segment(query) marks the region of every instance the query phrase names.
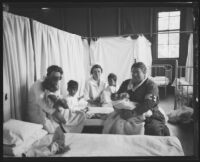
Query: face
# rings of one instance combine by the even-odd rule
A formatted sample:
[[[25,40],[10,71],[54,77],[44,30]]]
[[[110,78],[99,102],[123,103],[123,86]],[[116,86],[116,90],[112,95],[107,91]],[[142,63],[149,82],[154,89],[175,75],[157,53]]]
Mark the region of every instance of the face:
[[[133,83],[138,83],[142,81],[145,77],[145,75],[143,71],[139,68],[133,68],[131,71],[132,75],[132,79]]]
[[[70,96],[74,96],[76,94],[77,90],[78,89],[68,89],[68,91]]]
[[[94,80],[99,80],[101,75],[101,73],[102,73],[100,68],[94,68],[92,72],[92,77],[93,75]]]
[[[109,86],[116,86],[116,81],[113,79],[108,79],[108,82]]]
[[[51,73],[48,77],[49,82],[51,86],[50,89],[51,87],[52,91],[55,91],[59,89],[59,85],[60,81],[62,78],[62,76],[60,72],[51,72]]]

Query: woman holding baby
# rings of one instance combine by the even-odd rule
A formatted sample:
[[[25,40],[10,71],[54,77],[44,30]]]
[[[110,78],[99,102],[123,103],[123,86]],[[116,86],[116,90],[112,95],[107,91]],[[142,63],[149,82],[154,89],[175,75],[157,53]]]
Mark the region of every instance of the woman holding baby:
[[[132,78],[124,81],[117,92],[111,96],[112,101],[127,99],[135,103],[136,103],[134,109],[130,110],[124,109],[118,109],[109,116],[105,122],[104,125],[103,133],[120,134],[139,134],[152,135],[165,136],[169,135],[169,130],[165,123],[165,117],[160,111],[158,107],[159,99],[159,91],[157,85],[153,81],[146,77],[146,73],[147,69],[143,62],[137,62],[132,65],[131,70]]]

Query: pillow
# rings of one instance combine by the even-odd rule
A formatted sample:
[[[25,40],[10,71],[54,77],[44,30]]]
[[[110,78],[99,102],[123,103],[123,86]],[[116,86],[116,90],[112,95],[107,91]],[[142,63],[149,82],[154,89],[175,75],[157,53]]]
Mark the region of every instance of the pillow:
[[[29,150],[36,141],[38,141],[48,134],[48,132],[43,129],[39,129],[26,140],[19,145],[17,146],[3,145],[3,154],[6,155],[21,157],[23,153],[24,153]]]
[[[3,126],[3,144],[10,145],[18,145],[29,138],[32,134],[33,134],[38,130],[43,128],[44,127],[40,124],[37,124],[28,122],[20,121],[21,120],[10,119],[10,120],[4,123]]]

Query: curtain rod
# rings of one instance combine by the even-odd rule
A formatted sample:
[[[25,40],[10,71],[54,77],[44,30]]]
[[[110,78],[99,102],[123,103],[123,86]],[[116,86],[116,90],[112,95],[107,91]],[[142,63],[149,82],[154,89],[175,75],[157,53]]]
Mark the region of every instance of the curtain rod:
[[[94,39],[99,38],[101,37],[101,38],[116,37],[125,37],[132,36],[147,35],[158,35],[159,33],[158,32],[156,33],[140,33],[130,34],[118,35],[104,36],[92,36],[90,37],[80,36],[84,39],[96,38]],[[195,33],[192,31],[178,31],[180,32],[176,31],[171,31],[167,33]],[[167,31],[164,31],[160,32],[162,34],[164,32],[165,32]]]

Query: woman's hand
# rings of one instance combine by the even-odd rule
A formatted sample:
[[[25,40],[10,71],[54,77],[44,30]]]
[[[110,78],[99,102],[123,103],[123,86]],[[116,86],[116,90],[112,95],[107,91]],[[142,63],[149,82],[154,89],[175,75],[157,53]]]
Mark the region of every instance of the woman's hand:
[[[111,96],[111,100],[114,101],[118,100],[119,99],[119,95],[116,93],[112,93]]]
[[[94,100],[88,100],[87,102],[93,105],[100,106],[101,106],[100,99],[100,97],[99,97]]]

